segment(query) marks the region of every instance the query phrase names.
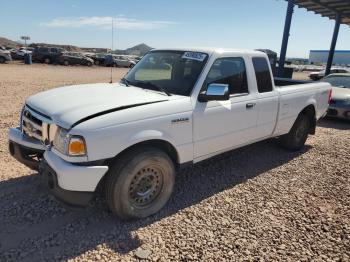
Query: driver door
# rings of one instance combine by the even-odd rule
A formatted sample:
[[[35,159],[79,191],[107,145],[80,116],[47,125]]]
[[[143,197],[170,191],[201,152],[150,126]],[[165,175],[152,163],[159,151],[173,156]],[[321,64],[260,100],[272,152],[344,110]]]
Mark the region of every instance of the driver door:
[[[229,84],[230,99],[226,101],[210,101],[202,103],[197,101],[194,111],[194,128],[193,132],[194,142],[194,159],[198,161],[219,153],[226,151],[247,143],[255,139],[257,118],[258,116],[256,106],[257,100],[254,94],[249,92],[245,63],[244,59],[240,57],[227,57],[217,59],[210,70],[204,83],[203,89],[205,89],[209,83]]]

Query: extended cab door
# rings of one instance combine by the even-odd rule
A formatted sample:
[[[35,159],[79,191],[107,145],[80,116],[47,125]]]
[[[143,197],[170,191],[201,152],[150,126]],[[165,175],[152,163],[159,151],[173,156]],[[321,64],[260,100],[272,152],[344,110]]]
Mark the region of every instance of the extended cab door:
[[[274,84],[269,64],[267,59],[263,56],[253,56],[252,59],[253,67],[255,72],[255,76],[257,89],[257,102],[256,107],[258,114],[257,126],[256,131],[256,139],[259,140],[271,136],[274,130],[276,124],[278,111],[279,101],[279,92],[276,90],[274,90]]]
[[[222,57],[215,60],[204,82],[202,90],[205,90],[209,83],[229,84],[230,99],[226,101],[222,101],[196,102],[193,117],[194,160],[201,160],[224,151],[237,147],[250,141],[254,140],[257,119],[256,98],[255,93],[251,92],[250,85],[254,83],[247,77],[246,62],[245,58],[241,57]]]

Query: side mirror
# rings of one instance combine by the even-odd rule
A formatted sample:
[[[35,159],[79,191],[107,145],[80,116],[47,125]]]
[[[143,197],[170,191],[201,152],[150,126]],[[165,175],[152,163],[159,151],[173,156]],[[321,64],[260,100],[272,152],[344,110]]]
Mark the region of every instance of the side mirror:
[[[227,84],[219,84],[211,83],[213,84],[209,84],[206,91],[200,93],[198,97],[198,101],[200,102],[217,101],[222,101],[229,100],[229,89]]]

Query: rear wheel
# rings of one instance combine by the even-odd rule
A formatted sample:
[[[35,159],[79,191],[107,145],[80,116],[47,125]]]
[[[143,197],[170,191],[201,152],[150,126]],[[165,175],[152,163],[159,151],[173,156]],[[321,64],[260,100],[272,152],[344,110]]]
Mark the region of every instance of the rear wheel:
[[[92,66],[92,62],[88,61],[90,62],[87,62],[87,66],[90,66],[88,67]]]
[[[0,63],[5,63],[5,61],[6,61],[4,57],[0,57]]]
[[[47,58],[44,59],[44,63],[46,64],[50,64],[51,63],[51,59],[47,57]]]
[[[300,114],[296,120],[289,133],[281,137],[281,142],[283,146],[284,147],[290,150],[296,151],[301,149],[304,145],[307,139],[310,128],[310,118],[305,114]]]
[[[159,211],[167,202],[173,190],[175,178],[175,170],[173,162],[167,154],[162,151],[155,148],[141,148],[125,155],[115,163],[111,167],[106,180],[106,199],[110,210],[118,216],[123,219],[141,218],[149,216]]]
[[[100,63],[97,59],[94,63],[95,65],[99,65]]]
[[[70,65],[69,64],[69,61],[67,60],[66,60],[62,63],[66,66]]]

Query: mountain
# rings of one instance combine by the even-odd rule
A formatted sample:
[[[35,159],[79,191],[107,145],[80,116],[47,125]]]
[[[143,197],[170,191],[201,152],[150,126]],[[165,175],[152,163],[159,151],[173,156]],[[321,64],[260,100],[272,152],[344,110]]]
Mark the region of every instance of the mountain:
[[[17,48],[22,46],[21,44],[6,38],[2,37],[0,37],[0,46],[2,46],[10,48]]]
[[[131,55],[142,56],[146,54],[149,51],[154,49],[143,43],[138,45],[137,45],[133,47],[123,50],[115,50],[112,52],[116,54]]]
[[[138,45],[137,45],[133,47],[126,49],[125,52],[129,55],[143,55],[150,51],[150,50],[154,48],[152,48],[147,45],[143,43]]]

